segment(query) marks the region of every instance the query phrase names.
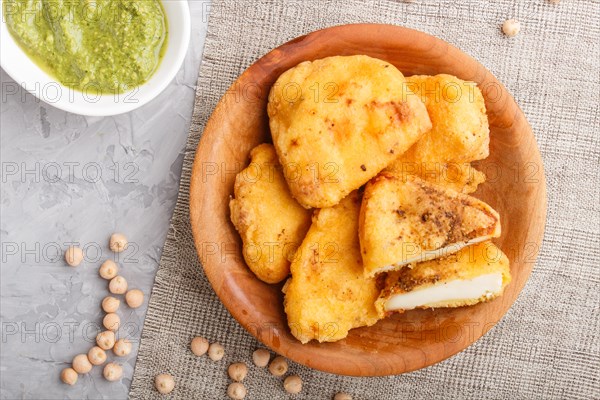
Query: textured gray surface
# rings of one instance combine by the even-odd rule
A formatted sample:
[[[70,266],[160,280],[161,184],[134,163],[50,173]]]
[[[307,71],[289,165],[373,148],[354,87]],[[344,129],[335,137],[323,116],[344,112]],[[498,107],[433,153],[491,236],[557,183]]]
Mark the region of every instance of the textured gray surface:
[[[563,1],[557,7],[544,0],[525,2],[504,0],[487,3],[473,0],[405,3],[393,0],[301,1],[277,1],[273,0],[233,1],[220,0],[213,3],[200,79],[198,98],[181,181],[180,195],[156,280],[130,394],[135,399],[161,398],[151,385],[156,373],[171,372],[178,383],[171,399],[223,399],[228,382],[225,370],[228,363],[243,360],[249,363],[251,352],[259,345],[225,310],[201,271],[193,246],[188,215],[189,169],[202,128],[221,95],[249,64],[284,41],[326,26],[354,22],[380,22],[408,26],[436,35],[477,58],[505,84],[522,108],[532,126],[545,163],[548,192],[548,215],[544,245],[532,276],[514,306],[494,329],[465,351],[437,365],[405,375],[382,378],[350,378],[321,373],[292,363],[290,372],[300,374],[306,384],[297,399],[327,399],[340,389],[352,392],[357,399],[385,400],[403,398],[442,399],[459,398],[527,399],[550,398],[592,399],[600,393],[599,305],[600,301],[600,77],[600,17],[598,1]],[[247,382],[250,399],[289,399],[281,387],[281,380],[252,367]],[[227,357],[218,364],[191,354],[188,347],[190,338],[199,334],[225,345]],[[521,34],[509,40],[499,32],[503,20],[516,16],[522,23]]]
[[[4,399],[91,398],[121,399],[127,396],[137,352],[137,345],[147,304],[136,310],[122,306],[119,312],[125,327],[120,332],[134,341],[134,352],[123,358],[124,378],[121,382],[110,383],[101,378],[101,368],[97,367],[71,388],[59,382],[59,373],[76,354],[87,351],[92,345],[102,316],[100,302],[107,293],[107,283],[96,274],[101,259],[112,256],[107,247],[108,236],[114,231],[123,231],[134,244],[120,259],[122,273],[133,287],[139,288],[149,296],[177,194],[182,158],[192,111],[195,88],[206,29],[207,1],[190,1],[193,25],[191,45],[184,65],[168,88],[151,103],[129,114],[105,118],[88,118],[67,113],[44,104],[21,92],[10,96],[14,82],[2,70],[1,151],[2,178],[1,189],[1,225],[2,261],[0,285],[2,330],[0,365],[1,385],[0,397]],[[77,240],[89,250],[87,260],[76,269],[67,267],[57,249]]]

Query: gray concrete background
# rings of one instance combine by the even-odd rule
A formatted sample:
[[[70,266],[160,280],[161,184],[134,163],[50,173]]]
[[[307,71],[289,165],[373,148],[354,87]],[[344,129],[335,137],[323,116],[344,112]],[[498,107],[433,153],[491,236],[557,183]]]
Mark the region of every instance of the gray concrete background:
[[[1,70],[2,93],[1,114],[1,225],[0,314],[2,329],[0,364],[1,399],[48,399],[63,398],[122,399],[127,397],[136,358],[139,338],[152,285],[177,194],[183,151],[192,112],[197,75],[205,37],[208,12],[207,1],[190,1],[192,20],[192,38],[187,58],[176,78],[163,93],[149,104],[131,113],[108,118],[90,118],[67,113],[40,102],[21,90],[12,95],[15,82]],[[69,364],[74,356],[91,348],[102,321],[101,301],[108,293],[107,282],[99,277],[97,270],[102,261],[115,255],[108,250],[108,237],[115,231],[124,232],[133,244],[116,258],[130,287],[142,289],[146,296],[144,305],[136,310],[130,309],[122,302],[118,312],[122,322],[119,337],[127,337],[134,342],[134,350],[128,357],[117,358],[109,352],[109,360],[116,359],[124,366],[124,378],[118,382],[108,382],[102,376],[102,367],[96,367],[72,388],[59,382],[60,371]],[[70,242],[78,242],[86,251],[86,260],[77,268],[69,268],[63,261],[62,253]]]

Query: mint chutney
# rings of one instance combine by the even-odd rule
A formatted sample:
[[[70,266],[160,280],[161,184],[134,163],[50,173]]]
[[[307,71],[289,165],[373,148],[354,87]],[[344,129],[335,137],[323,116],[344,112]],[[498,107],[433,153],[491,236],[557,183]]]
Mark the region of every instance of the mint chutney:
[[[159,0],[3,0],[3,11],[8,30],[26,54],[48,73],[64,85],[79,90],[96,93],[122,93],[146,82],[156,70],[166,49],[168,26],[164,10]]]

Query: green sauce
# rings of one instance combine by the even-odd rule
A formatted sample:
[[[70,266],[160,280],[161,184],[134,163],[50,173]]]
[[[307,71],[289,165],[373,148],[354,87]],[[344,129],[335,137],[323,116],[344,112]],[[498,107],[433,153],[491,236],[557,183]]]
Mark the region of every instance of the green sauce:
[[[8,29],[27,55],[48,73],[64,85],[75,89],[93,93],[122,93],[147,81],[157,69],[166,48],[168,29],[166,16],[159,0],[3,0],[3,10]]]

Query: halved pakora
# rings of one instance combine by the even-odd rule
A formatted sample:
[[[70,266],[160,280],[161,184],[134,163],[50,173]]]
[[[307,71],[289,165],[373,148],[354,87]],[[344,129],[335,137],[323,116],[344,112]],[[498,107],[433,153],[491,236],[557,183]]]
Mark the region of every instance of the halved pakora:
[[[357,192],[353,192],[334,207],[321,209],[315,212],[312,224],[291,266],[291,277],[283,288],[285,294],[284,305],[288,318],[288,324],[293,335],[304,344],[316,338],[319,342],[331,342],[346,338],[349,330],[357,327],[374,325],[379,319],[374,305],[380,291],[377,287],[376,280],[364,276],[358,236],[358,220],[360,209],[360,198]]]
[[[499,214],[485,203],[473,197],[430,183],[412,175],[403,176],[384,171],[366,185],[361,210],[359,232],[361,249],[365,270],[365,276],[372,277],[379,273],[400,269],[411,263],[421,262],[441,257],[458,251],[464,247],[500,236],[501,229]]]
[[[293,196],[305,207],[323,208],[333,206],[350,193],[367,182],[412,145],[432,126],[425,106],[421,100],[408,89],[403,75],[396,67],[384,61],[366,56],[358,55],[330,57],[310,62],[303,62],[283,73],[271,89],[268,105],[269,122],[274,144],[284,169],[285,175]]]
[[[434,308],[457,307],[476,304],[480,302],[489,301],[501,295],[506,287],[510,282],[511,278],[508,258],[500,249],[490,242],[485,242],[464,248],[458,252],[445,257],[416,264],[414,267],[391,272],[386,275],[383,289],[376,303],[376,307],[382,318],[393,312],[401,312],[417,308]]]
[[[489,126],[484,99],[480,90],[474,82],[464,81],[451,75],[442,74],[433,76],[413,76],[405,78],[410,90],[419,96],[425,104],[433,127],[408,151],[406,157],[414,161],[427,162],[450,162],[461,163],[484,159],[489,155]]]
[[[274,148],[269,144],[261,144],[253,149],[250,154],[251,160],[249,166],[236,176],[234,188],[234,196],[230,201],[231,220],[241,236],[243,243],[243,254],[248,266],[258,278],[267,283],[278,283],[289,275],[290,262],[310,226],[312,212],[300,206],[290,193]]]

